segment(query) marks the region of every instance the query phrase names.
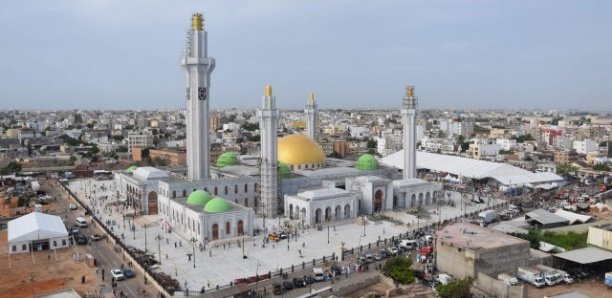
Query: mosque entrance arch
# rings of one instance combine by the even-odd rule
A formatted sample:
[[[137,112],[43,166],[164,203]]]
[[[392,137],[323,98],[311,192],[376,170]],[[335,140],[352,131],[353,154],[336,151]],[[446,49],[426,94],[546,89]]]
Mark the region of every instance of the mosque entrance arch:
[[[349,219],[351,214],[350,211],[350,205],[348,204],[346,204],[344,208],[344,217],[345,219]]]
[[[381,190],[377,190],[375,194],[374,207],[374,212],[380,212],[382,211],[383,195],[383,191]]]
[[[416,206],[416,196],[414,193],[411,197],[410,207],[413,208]]]
[[[293,206],[291,203],[289,206],[289,216],[292,221],[293,218]]]
[[[317,208],[315,212],[315,223],[321,223],[322,210],[319,208]]]
[[[158,199],[157,201],[158,196],[156,192],[155,191],[151,191],[148,195],[148,213],[149,215],[158,214]]]
[[[212,225],[212,240],[218,240],[219,238],[219,230],[218,223],[217,225],[216,223]]]
[[[431,204],[431,196],[430,192],[427,192],[425,198],[425,204],[427,205]]]
[[[342,208],[339,204],[337,207],[336,205],[334,217],[335,220],[340,220],[341,218]]]
[[[418,205],[419,207],[423,205],[423,193],[420,193],[419,196]]]
[[[331,222],[332,211],[331,207],[327,207],[325,210],[325,220],[329,222],[330,220]]]
[[[238,235],[244,235],[244,224],[242,220],[239,220],[237,224],[237,231]]]

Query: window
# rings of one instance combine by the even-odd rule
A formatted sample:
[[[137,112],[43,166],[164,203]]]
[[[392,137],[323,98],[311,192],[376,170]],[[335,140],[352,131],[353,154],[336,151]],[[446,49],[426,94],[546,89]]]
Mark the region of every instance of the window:
[[[244,192],[247,193],[248,191],[248,184],[245,184],[244,187]]]
[[[12,251],[15,252],[16,250],[16,245],[13,245],[12,247]]]
[[[217,195],[218,194],[218,190],[216,186],[215,185],[214,191],[214,195]]]
[[[172,195],[173,198],[176,198],[176,192],[177,191],[173,190]]]
[[[228,186],[225,186],[224,189],[224,194],[227,195],[228,193]]]
[[[226,222],[226,228],[225,226],[226,230],[226,234],[230,234],[230,226],[231,228],[230,222]]]
[[[238,185],[235,185],[235,189],[233,190],[235,190],[235,194],[239,193],[238,192]]]
[[[248,207],[248,198],[245,198],[244,203],[245,207]]]
[[[66,239],[62,239],[62,246],[66,246]]]
[[[53,240],[53,246],[56,247],[57,247],[57,241],[55,240]]]
[[[22,251],[26,251],[27,250],[26,245],[27,244],[22,244]]]
[[[187,196],[186,195],[186,190],[183,190],[183,197]]]
[[[309,168],[307,163],[305,166],[305,169],[308,169]]]

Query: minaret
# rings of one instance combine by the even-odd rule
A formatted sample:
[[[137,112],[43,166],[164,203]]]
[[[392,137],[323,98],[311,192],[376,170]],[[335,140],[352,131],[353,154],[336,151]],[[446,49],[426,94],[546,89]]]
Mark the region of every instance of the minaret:
[[[317,106],[315,100],[315,94],[311,92],[309,95],[306,107],[305,108],[305,113],[307,116],[307,136],[314,141],[317,142],[316,126],[317,116]]]
[[[261,198],[260,204],[264,214],[271,217],[278,215],[278,159],[277,136],[279,112],[275,104],[275,98],[272,94],[272,89],[271,85],[267,85],[265,89],[265,94],[261,110],[257,111],[260,119],[261,149],[261,184],[260,188]]]
[[[414,95],[414,86],[406,86],[406,94],[403,100],[402,110],[401,108],[403,130],[404,167],[403,174],[404,179],[416,178],[416,133],[417,103],[417,99]]]
[[[201,14],[193,14],[191,20],[191,28],[187,34],[187,42],[185,54],[180,64],[185,68],[187,85],[186,90],[186,98],[187,114],[186,118],[187,142],[186,148],[188,171],[188,178],[191,180],[197,180],[209,178],[209,160],[210,156],[209,129],[209,103],[210,75],[215,66],[215,59],[207,56],[207,33],[204,29],[204,21]]]

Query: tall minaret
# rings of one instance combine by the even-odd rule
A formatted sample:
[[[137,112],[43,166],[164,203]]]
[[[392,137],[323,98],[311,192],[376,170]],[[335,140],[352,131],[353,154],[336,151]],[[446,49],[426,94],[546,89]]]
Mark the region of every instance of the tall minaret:
[[[267,85],[265,89],[265,94],[261,110],[257,111],[260,119],[261,169],[261,184],[260,188],[261,198],[261,208],[266,215],[271,217],[278,215],[278,160],[277,135],[279,112],[275,104],[275,98],[272,94],[272,89],[271,85]]]
[[[414,95],[414,86],[406,86],[406,94],[403,100],[402,110],[401,108],[403,130],[404,167],[403,174],[404,179],[416,178],[416,133],[417,103],[417,99]]]
[[[305,113],[307,116],[307,136],[314,141],[317,142],[316,126],[317,116],[317,106],[315,100],[315,94],[312,92],[310,92],[308,98],[307,104],[305,108]]]
[[[209,158],[210,154],[209,131],[209,103],[210,75],[215,66],[215,59],[207,56],[207,33],[204,29],[204,21],[201,14],[193,14],[191,20],[191,29],[187,34],[187,40],[186,51],[181,63],[186,72],[186,77],[187,85],[186,89],[187,113],[186,119],[187,141],[186,149],[188,170],[188,178],[191,180],[196,180],[209,178]]]

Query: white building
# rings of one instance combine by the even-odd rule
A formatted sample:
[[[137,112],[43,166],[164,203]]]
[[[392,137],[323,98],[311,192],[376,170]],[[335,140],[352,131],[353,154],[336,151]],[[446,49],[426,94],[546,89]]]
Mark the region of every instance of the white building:
[[[356,193],[351,193],[345,190],[337,188],[320,188],[301,192],[295,195],[285,195],[284,206],[286,215],[293,219],[300,220],[302,225],[313,225],[325,222],[333,222],[341,220],[353,218],[357,216],[357,205],[358,199]]]
[[[33,212],[8,222],[8,250],[10,254],[61,248],[70,246],[69,236],[61,217],[37,212]]]
[[[497,139],[495,143],[501,146],[501,149],[508,151],[514,149],[516,146],[516,140],[514,139]]]
[[[132,131],[128,133],[127,143],[129,152],[131,153],[134,148],[143,148],[152,147],[153,145],[153,135],[149,133],[141,131]]]
[[[598,143],[592,140],[588,139],[585,139],[581,141],[575,140],[573,143],[573,149],[579,154],[586,154],[593,151],[597,151],[598,149]]]

